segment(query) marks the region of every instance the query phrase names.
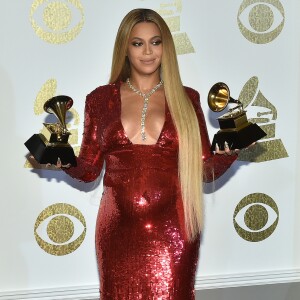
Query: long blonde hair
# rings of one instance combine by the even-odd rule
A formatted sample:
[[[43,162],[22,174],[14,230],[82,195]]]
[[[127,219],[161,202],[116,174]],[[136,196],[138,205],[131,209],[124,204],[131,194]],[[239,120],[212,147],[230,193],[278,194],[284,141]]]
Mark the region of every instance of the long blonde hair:
[[[114,83],[118,81],[125,81],[130,75],[130,65],[126,55],[129,36],[132,29],[138,22],[152,22],[156,24],[160,30],[162,36],[163,48],[163,53],[161,67],[161,74],[164,81],[165,94],[168,106],[177,132],[179,143],[179,175],[184,212],[186,235],[187,239],[191,241],[195,239],[201,230],[202,224],[202,151],[200,132],[197,117],[191,101],[188,97],[182,83],[180,76],[175,47],[171,33],[167,25],[161,16],[153,10],[147,9],[134,9],[125,16],[121,23],[116,37],[113,55],[111,72],[110,83]]]

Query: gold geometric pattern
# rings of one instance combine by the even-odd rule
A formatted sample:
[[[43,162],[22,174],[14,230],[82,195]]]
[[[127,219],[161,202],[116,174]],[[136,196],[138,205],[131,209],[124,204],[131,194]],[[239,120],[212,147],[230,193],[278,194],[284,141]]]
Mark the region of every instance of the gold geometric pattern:
[[[57,81],[54,79],[50,79],[46,81],[46,82],[39,91],[34,103],[34,113],[37,115],[39,115],[45,112],[44,109],[44,105],[47,100],[55,96],[57,88]]]
[[[258,141],[255,146],[248,149],[244,149],[239,153],[238,160],[242,161],[263,162],[288,157],[288,154],[281,140],[282,139],[273,139],[276,135],[276,130],[277,110],[275,106],[268,100],[266,98],[258,88],[259,82],[258,77],[254,76],[247,81],[239,95],[238,99],[249,112],[254,108],[259,107],[260,109],[255,118],[249,118],[249,122],[257,123],[267,134],[264,138]]]
[[[182,9],[182,0],[169,1],[160,3],[160,7],[157,12],[162,15],[172,33],[177,55],[181,55],[185,54],[194,53],[195,51],[189,38],[186,32],[180,32],[180,20]]]

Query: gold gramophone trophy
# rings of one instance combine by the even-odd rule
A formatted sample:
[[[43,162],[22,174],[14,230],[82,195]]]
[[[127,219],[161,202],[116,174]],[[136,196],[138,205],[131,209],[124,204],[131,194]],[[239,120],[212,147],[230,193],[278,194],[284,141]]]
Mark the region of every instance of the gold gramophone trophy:
[[[66,112],[73,106],[73,100],[69,96],[61,95],[47,100],[44,105],[44,110],[48,113],[53,114],[57,117],[59,122],[55,123],[45,123],[41,133],[35,134],[25,142],[25,145],[36,161],[42,164],[52,163],[56,165],[59,157],[63,165],[70,164],[76,167],[76,158],[72,147],[68,142],[68,140],[70,133],[67,129],[66,124]]]
[[[220,129],[214,136],[212,143],[211,150],[214,151],[217,143],[221,150],[224,150],[224,145],[226,141],[230,149],[241,149],[250,145],[265,136],[266,134],[257,124],[249,122],[242,104],[239,100],[234,99],[230,97],[230,91],[227,85],[223,82],[215,83],[210,90],[208,96],[208,104],[211,110],[215,112],[219,112],[225,109],[229,103],[234,103],[238,105],[233,108],[229,109],[229,111],[217,119],[220,127]]]

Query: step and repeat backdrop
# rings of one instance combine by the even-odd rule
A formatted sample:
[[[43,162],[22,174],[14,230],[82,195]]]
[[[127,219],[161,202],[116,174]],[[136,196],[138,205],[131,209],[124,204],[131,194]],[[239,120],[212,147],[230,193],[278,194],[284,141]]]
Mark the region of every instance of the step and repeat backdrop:
[[[225,82],[228,86],[232,97],[242,102],[249,120],[258,124],[267,134],[255,147],[241,151],[238,160],[227,173],[213,183],[205,185],[205,226],[200,251],[200,258],[196,281],[196,289],[293,281],[300,281],[300,229],[299,216],[300,152],[299,93],[300,77],[300,25],[299,21],[300,3],[296,0],[236,0],[232,1],[210,0],[132,0],[128,1],[74,0],[0,0],[0,87],[1,177],[0,184],[1,200],[0,299],[97,299],[99,285],[94,246],[95,222],[102,192],[102,178],[88,184],[75,181],[60,171],[45,169],[31,161],[24,143],[30,137],[41,130],[44,122],[56,122],[56,118],[43,110],[44,103],[55,95],[67,95],[73,98],[74,104],[67,115],[67,126],[71,133],[69,142],[78,154],[81,143],[85,97],[93,89],[108,82],[114,40],[120,21],[129,10],[139,7],[151,8],[159,12],[168,23],[175,41],[183,83],[199,90],[211,140],[219,128],[217,119],[221,114],[210,111],[207,102],[208,91],[216,82]]]

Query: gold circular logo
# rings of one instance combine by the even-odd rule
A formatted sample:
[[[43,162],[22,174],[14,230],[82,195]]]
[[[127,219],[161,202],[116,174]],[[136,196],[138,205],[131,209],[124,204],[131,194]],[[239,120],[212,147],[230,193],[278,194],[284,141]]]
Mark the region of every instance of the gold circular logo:
[[[47,230],[48,237],[54,242],[60,244],[67,242],[71,239],[74,233],[74,225],[73,223],[68,217],[64,216],[56,216],[48,223]]]
[[[70,24],[71,23],[72,13],[70,9],[65,3],[57,2],[53,2],[51,3],[50,3],[45,7],[43,15],[43,19],[45,23],[48,27],[54,31],[58,32],[63,30],[67,28]]]
[[[57,1],[39,0],[35,0],[31,6],[30,15],[30,21],[33,28],[38,37],[47,42],[53,44],[61,44],[69,42],[74,39],[82,30],[84,23],[84,10],[80,0],[65,0]]]
[[[260,44],[265,44],[270,42],[274,40],[281,32],[284,26],[285,16],[284,8],[279,0],[244,0],[241,5],[238,12],[237,20],[239,28],[244,37],[248,40],[253,43]],[[278,26],[274,25],[274,21],[278,21]],[[248,25],[244,24],[248,23]],[[275,28],[271,28],[275,26]]]
[[[75,207],[71,205],[64,203],[58,203],[48,207],[41,212],[38,217],[35,224],[34,228],[34,232],[35,238],[39,246],[46,252],[52,255],[61,256],[69,254],[75,251],[82,243],[86,235],[86,224],[85,219],[81,212]],[[72,217],[78,220],[81,224],[83,226],[83,230],[81,234],[71,242],[70,241],[74,235],[75,227],[73,222]],[[46,228],[46,232],[48,237],[50,241],[49,242],[45,240],[39,235],[38,230],[42,223],[49,218]],[[50,243],[51,240],[55,244]],[[55,216],[52,218],[50,217]]]
[[[268,6],[264,4],[259,4],[257,5],[256,5],[250,10],[249,15],[249,22],[252,28],[258,32],[264,32],[270,29],[272,25],[274,22],[274,15],[272,9]],[[264,22],[260,22],[256,20],[264,20]]]
[[[244,215],[244,221],[247,227],[252,230],[256,231],[260,230],[267,224],[268,220],[268,212],[266,208],[264,206],[257,204],[258,205],[253,205],[248,208]]]
[[[233,219],[234,226],[236,231],[241,238],[250,242],[258,242],[264,240],[270,236],[275,230],[278,224],[279,218],[279,211],[277,206],[275,202],[272,198],[265,194],[261,193],[255,193],[247,196],[242,199],[236,207],[234,212]],[[238,216],[241,211],[243,211],[244,217],[243,216],[244,225],[239,224],[238,220]],[[273,210],[273,214],[275,215],[273,223],[267,228],[267,224],[269,220],[272,213],[271,209]]]

